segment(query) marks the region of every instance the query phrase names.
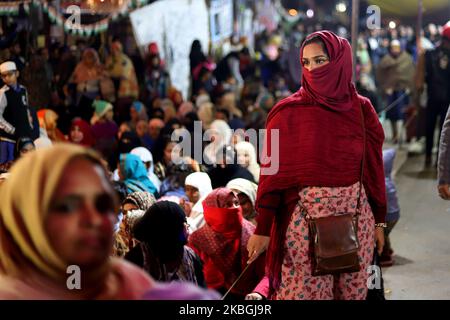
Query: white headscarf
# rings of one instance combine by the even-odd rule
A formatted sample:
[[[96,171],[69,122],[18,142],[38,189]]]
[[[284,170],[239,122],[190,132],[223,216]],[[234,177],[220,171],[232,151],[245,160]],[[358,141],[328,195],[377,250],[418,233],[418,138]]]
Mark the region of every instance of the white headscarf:
[[[257,185],[254,183],[246,179],[240,178],[230,180],[226,186],[227,188],[236,190],[243,193],[248,196],[254,207],[255,205],[257,190]]]
[[[216,133],[217,139],[206,146],[204,153],[212,163],[216,163],[216,156],[218,151],[224,146],[230,143],[232,135],[232,131],[229,125],[223,120],[214,120],[211,124],[210,129]]]
[[[206,173],[202,172],[195,172],[188,175],[185,180],[185,185],[193,186],[194,187],[198,189],[200,194],[200,198],[201,198],[208,195],[212,190],[212,186],[210,177]]]
[[[249,160],[249,164],[247,168],[245,164],[238,163],[242,166],[246,167],[254,177],[255,181],[258,183],[259,181],[260,167],[258,163],[257,164],[257,159],[255,147],[250,142],[242,141],[234,145],[239,158],[239,154],[244,153],[248,154]]]
[[[198,201],[193,206],[189,217],[187,217],[187,221],[190,227],[189,228],[190,233],[191,233],[203,226],[205,222],[203,214],[203,208],[202,204],[203,200],[207,197],[212,190],[212,186],[210,178],[207,173],[201,172],[194,172],[186,177],[185,184],[196,188],[199,190],[200,197]]]

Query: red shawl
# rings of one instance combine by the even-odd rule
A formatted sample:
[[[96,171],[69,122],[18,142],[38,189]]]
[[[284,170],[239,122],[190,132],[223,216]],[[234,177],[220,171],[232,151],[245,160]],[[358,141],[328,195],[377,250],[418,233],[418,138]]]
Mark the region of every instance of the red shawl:
[[[91,147],[95,144],[95,140],[92,128],[89,123],[88,123],[80,118],[75,118],[72,122],[70,130],[70,132],[76,127],[78,127],[80,131],[81,131],[83,135],[83,139],[77,144],[79,144],[86,147]],[[73,142],[71,137],[69,133],[69,140]]]
[[[347,40],[327,31],[312,33],[307,39],[317,36],[324,40],[329,56],[329,63],[312,71],[302,68],[302,88],[291,96],[279,102],[270,112],[266,124],[267,133],[262,158],[261,172],[256,204],[259,214],[256,234],[269,235],[274,211],[275,215],[268,255],[268,264],[272,289],[279,285],[279,275],[283,258],[282,253],[286,230],[293,207],[286,208],[286,191],[296,194],[302,187],[311,186],[338,187],[351,185],[359,181],[363,148],[363,133],[361,115],[362,106],[366,128],[366,157],[363,181],[376,221],[383,222],[386,212],[384,174],[382,158],[382,146],[384,139],[384,132],[376,114],[368,99],[358,95],[352,82],[352,64],[351,47]],[[274,165],[278,165],[278,173],[266,176],[263,170],[271,165],[267,160],[266,155],[272,157],[276,150],[279,155],[279,161],[274,160]],[[279,143],[269,143],[272,129],[279,129]]]
[[[256,228],[248,221],[243,219],[241,207],[229,207],[231,198],[236,197],[230,189],[224,188],[217,188],[203,201],[204,215],[206,223],[203,227],[193,233],[189,238],[189,244],[200,257],[204,263],[204,269],[205,279],[208,286],[216,289],[223,288],[228,289],[244,269],[248,258],[248,252],[246,248],[248,240]],[[248,270],[245,277],[241,279],[232,292],[243,295],[250,292],[256,285],[262,277],[264,273],[264,256],[256,263],[254,263],[252,270]]]

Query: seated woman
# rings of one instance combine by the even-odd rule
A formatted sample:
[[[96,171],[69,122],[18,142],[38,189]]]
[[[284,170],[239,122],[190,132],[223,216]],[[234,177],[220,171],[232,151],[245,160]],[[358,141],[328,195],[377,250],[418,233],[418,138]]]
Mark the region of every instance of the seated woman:
[[[132,237],[132,229],[136,221],[140,219],[144,214],[156,201],[155,197],[151,193],[139,191],[140,192],[133,192],[126,197],[122,203],[121,213],[123,214],[115,240],[115,248],[114,255],[122,257],[134,247],[138,242]]]
[[[147,171],[143,163],[139,157],[133,154],[126,153],[128,154],[120,154],[120,161],[118,167],[118,173],[121,180],[127,185],[128,191],[130,193],[138,191],[142,191],[151,193],[156,195],[157,191],[156,188],[150,180],[147,175]]]
[[[72,120],[72,121],[69,133],[69,141],[76,144],[87,147],[93,147],[95,143],[95,138],[91,127],[89,123],[80,118],[76,118]]]
[[[0,299],[139,299],[153,287],[154,281],[142,271],[127,262],[110,257],[113,237],[113,226],[115,219],[116,198],[97,154],[84,148],[71,144],[60,144],[50,148],[33,151],[28,155],[19,159],[12,169],[10,177],[1,186],[2,201],[0,203]]]
[[[194,172],[187,176],[185,180],[185,193],[189,201],[183,201],[182,206],[187,216],[187,221],[189,225],[189,232],[191,233],[202,227],[205,223],[203,212],[203,207],[202,202],[206,197],[212,190],[211,181],[207,173],[201,172]]]
[[[255,230],[255,226],[243,218],[237,197],[232,190],[225,188],[218,188],[210,193],[203,202],[205,220],[206,224],[189,236],[189,244],[200,257],[204,264],[204,271],[207,287],[225,294],[243,272],[243,275],[231,290],[227,299],[244,299],[245,295],[251,292],[264,276],[265,254],[260,255],[247,269],[248,252],[246,248],[248,240]]]
[[[257,161],[257,156],[255,148],[250,142],[244,141],[236,143],[235,148],[237,153],[238,159],[238,164],[247,169],[252,175],[256,183],[259,181],[260,167]]]
[[[199,258],[192,249],[186,246],[188,233],[187,235],[186,217],[181,207],[175,203],[168,201],[161,201],[154,204],[136,223],[133,228],[133,236],[141,242],[125,256],[126,259],[136,264],[148,272],[151,276],[159,281],[167,282],[178,281],[190,282],[200,286],[205,287],[202,264]]]
[[[238,197],[240,205],[242,208],[242,213],[245,218],[256,226],[257,222],[256,221],[257,213],[255,209],[255,204],[257,192],[257,185],[246,179],[239,178],[231,180],[226,187],[234,191]]]

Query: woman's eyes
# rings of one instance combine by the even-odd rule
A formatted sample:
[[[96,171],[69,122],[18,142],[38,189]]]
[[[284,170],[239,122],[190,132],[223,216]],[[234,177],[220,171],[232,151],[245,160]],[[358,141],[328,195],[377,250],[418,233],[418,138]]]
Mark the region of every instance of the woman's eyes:
[[[54,211],[61,213],[70,213],[77,210],[79,208],[80,202],[75,199],[68,199],[58,203],[57,203],[53,205],[51,210]]]
[[[319,59],[315,59],[314,62],[316,65],[320,65],[327,61],[327,59],[321,58],[317,58]],[[304,66],[308,66],[310,63],[310,61],[308,60],[304,60],[303,63]]]

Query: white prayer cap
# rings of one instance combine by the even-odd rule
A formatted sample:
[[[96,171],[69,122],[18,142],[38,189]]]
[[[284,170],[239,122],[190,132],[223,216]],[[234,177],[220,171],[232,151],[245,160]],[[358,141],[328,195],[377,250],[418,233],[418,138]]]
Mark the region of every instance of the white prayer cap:
[[[391,41],[390,46],[393,47],[401,47],[401,44],[399,40],[395,39]]]
[[[14,62],[10,61],[6,61],[0,65],[0,73],[2,73],[12,71],[16,71],[17,69],[16,64]]]

